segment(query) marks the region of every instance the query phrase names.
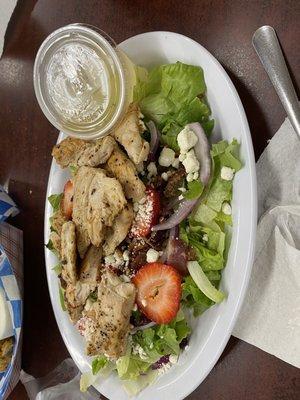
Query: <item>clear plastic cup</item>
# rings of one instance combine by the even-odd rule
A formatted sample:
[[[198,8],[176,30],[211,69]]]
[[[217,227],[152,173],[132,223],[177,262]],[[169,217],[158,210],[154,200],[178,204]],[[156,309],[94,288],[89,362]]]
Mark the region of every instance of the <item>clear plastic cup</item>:
[[[132,99],[133,89],[136,78],[134,65],[107,34],[92,26],[80,24],[70,24],[51,33],[42,44],[37,54],[34,66],[34,86],[37,99],[42,110],[50,122],[58,129],[71,136],[89,140],[102,137],[109,133],[120,121]]]

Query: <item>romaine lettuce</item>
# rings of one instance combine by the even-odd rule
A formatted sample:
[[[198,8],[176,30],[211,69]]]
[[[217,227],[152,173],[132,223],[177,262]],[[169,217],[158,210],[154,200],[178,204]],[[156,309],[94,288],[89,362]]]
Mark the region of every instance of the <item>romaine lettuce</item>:
[[[173,64],[164,65],[155,68],[150,72],[148,76],[138,80],[134,90],[134,100],[139,102],[141,110],[145,117],[152,120],[157,123],[159,128],[162,132],[162,141],[174,150],[178,150],[178,146],[176,138],[178,133],[182,130],[185,125],[192,122],[200,122],[207,133],[211,133],[213,126],[213,120],[210,120],[211,111],[204,98],[206,87],[202,68],[197,66],[188,65],[180,62]]]
[[[59,210],[61,201],[63,195],[62,193],[60,194],[54,194],[49,196],[48,199],[48,200],[52,207],[54,212],[58,211]]]

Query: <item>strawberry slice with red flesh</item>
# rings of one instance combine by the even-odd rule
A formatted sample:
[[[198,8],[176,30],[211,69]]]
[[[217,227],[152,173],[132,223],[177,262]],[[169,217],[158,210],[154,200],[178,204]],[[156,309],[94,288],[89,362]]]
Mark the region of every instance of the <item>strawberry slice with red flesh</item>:
[[[181,276],[173,266],[155,262],[144,265],[137,273],[132,280],[137,289],[137,296],[136,301],[140,310],[151,320],[159,324],[167,324],[173,320],[177,314],[180,306],[181,292]]]
[[[67,181],[64,187],[63,196],[61,204],[62,211],[64,215],[67,219],[72,219],[73,205],[74,186],[71,180],[70,180],[68,181]]]
[[[156,225],[158,221],[160,212],[160,197],[158,192],[153,188],[149,186],[146,190],[145,195],[145,200],[142,204],[140,201],[138,210],[136,213],[133,223],[130,234],[133,237],[147,237],[151,232],[152,226]]]

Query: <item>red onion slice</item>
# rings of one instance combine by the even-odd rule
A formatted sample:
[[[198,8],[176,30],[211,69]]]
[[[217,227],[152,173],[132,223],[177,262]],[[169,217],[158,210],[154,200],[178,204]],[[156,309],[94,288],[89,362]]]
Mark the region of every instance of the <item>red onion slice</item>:
[[[187,247],[185,243],[179,238],[179,227],[178,225],[172,228],[171,228],[169,237],[166,249],[166,263],[176,268],[179,273],[185,277],[188,273],[187,264],[188,259],[187,258]]]
[[[131,331],[132,334],[136,333],[138,331],[145,330],[145,329],[153,327],[157,325],[155,322],[150,322],[150,323],[136,327],[134,327]]]
[[[200,180],[205,187],[209,181],[211,173],[211,165],[210,146],[209,142],[205,133],[200,123],[193,123],[186,125],[198,136],[198,140],[194,147],[195,154],[200,163],[200,172],[199,176]]]
[[[198,136],[198,140],[194,148],[196,156],[200,163],[200,174],[199,179],[205,187],[209,181],[211,173],[211,168],[210,145],[206,135],[203,129],[199,123],[192,123],[187,126]],[[170,229],[184,220],[191,212],[199,199],[195,199],[193,200],[185,200],[181,202],[178,208],[170,218],[160,224],[154,226],[152,229],[154,231]]]
[[[149,161],[154,161],[157,150],[159,146],[160,140],[160,133],[156,127],[153,121],[150,121],[147,123],[146,124],[149,130],[151,137],[150,143],[150,147],[149,158],[148,156]]]
[[[163,222],[152,227],[152,230],[155,231],[170,229],[177,225],[182,221],[189,215],[196,204],[198,200],[199,199],[196,199],[192,200],[186,200],[181,202],[178,208],[170,218]]]

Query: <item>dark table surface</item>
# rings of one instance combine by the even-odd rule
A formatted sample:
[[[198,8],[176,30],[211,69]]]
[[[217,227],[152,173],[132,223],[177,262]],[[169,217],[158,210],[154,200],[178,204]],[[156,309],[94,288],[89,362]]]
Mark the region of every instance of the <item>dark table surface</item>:
[[[159,30],[176,31],[191,37],[207,48],[223,65],[236,86],[245,108],[252,134],[256,157],[258,157],[283,121],[285,114],[251,46],[251,37],[256,28],[265,24],[275,26],[286,56],[294,82],[299,85],[300,73],[300,52],[299,48],[300,32],[300,2],[296,0],[251,1],[245,0],[176,1],[92,0],[20,0],[8,27],[4,53],[0,63],[0,183],[9,181],[9,191],[23,210],[12,223],[24,230],[25,284],[23,367],[25,371],[35,376],[43,376],[69,355],[61,339],[50,303],[45,272],[43,240],[43,222],[46,187],[51,160],[50,153],[58,134],[42,114],[35,99],[32,82],[32,72],[35,55],[43,39],[56,28],[74,22],[94,24],[104,30],[118,42],[141,32]],[[300,398],[300,379],[299,370],[248,344],[232,337],[219,361],[203,383],[188,399],[225,400],[295,400]],[[15,400],[28,399],[23,386],[19,383],[9,399]]]

